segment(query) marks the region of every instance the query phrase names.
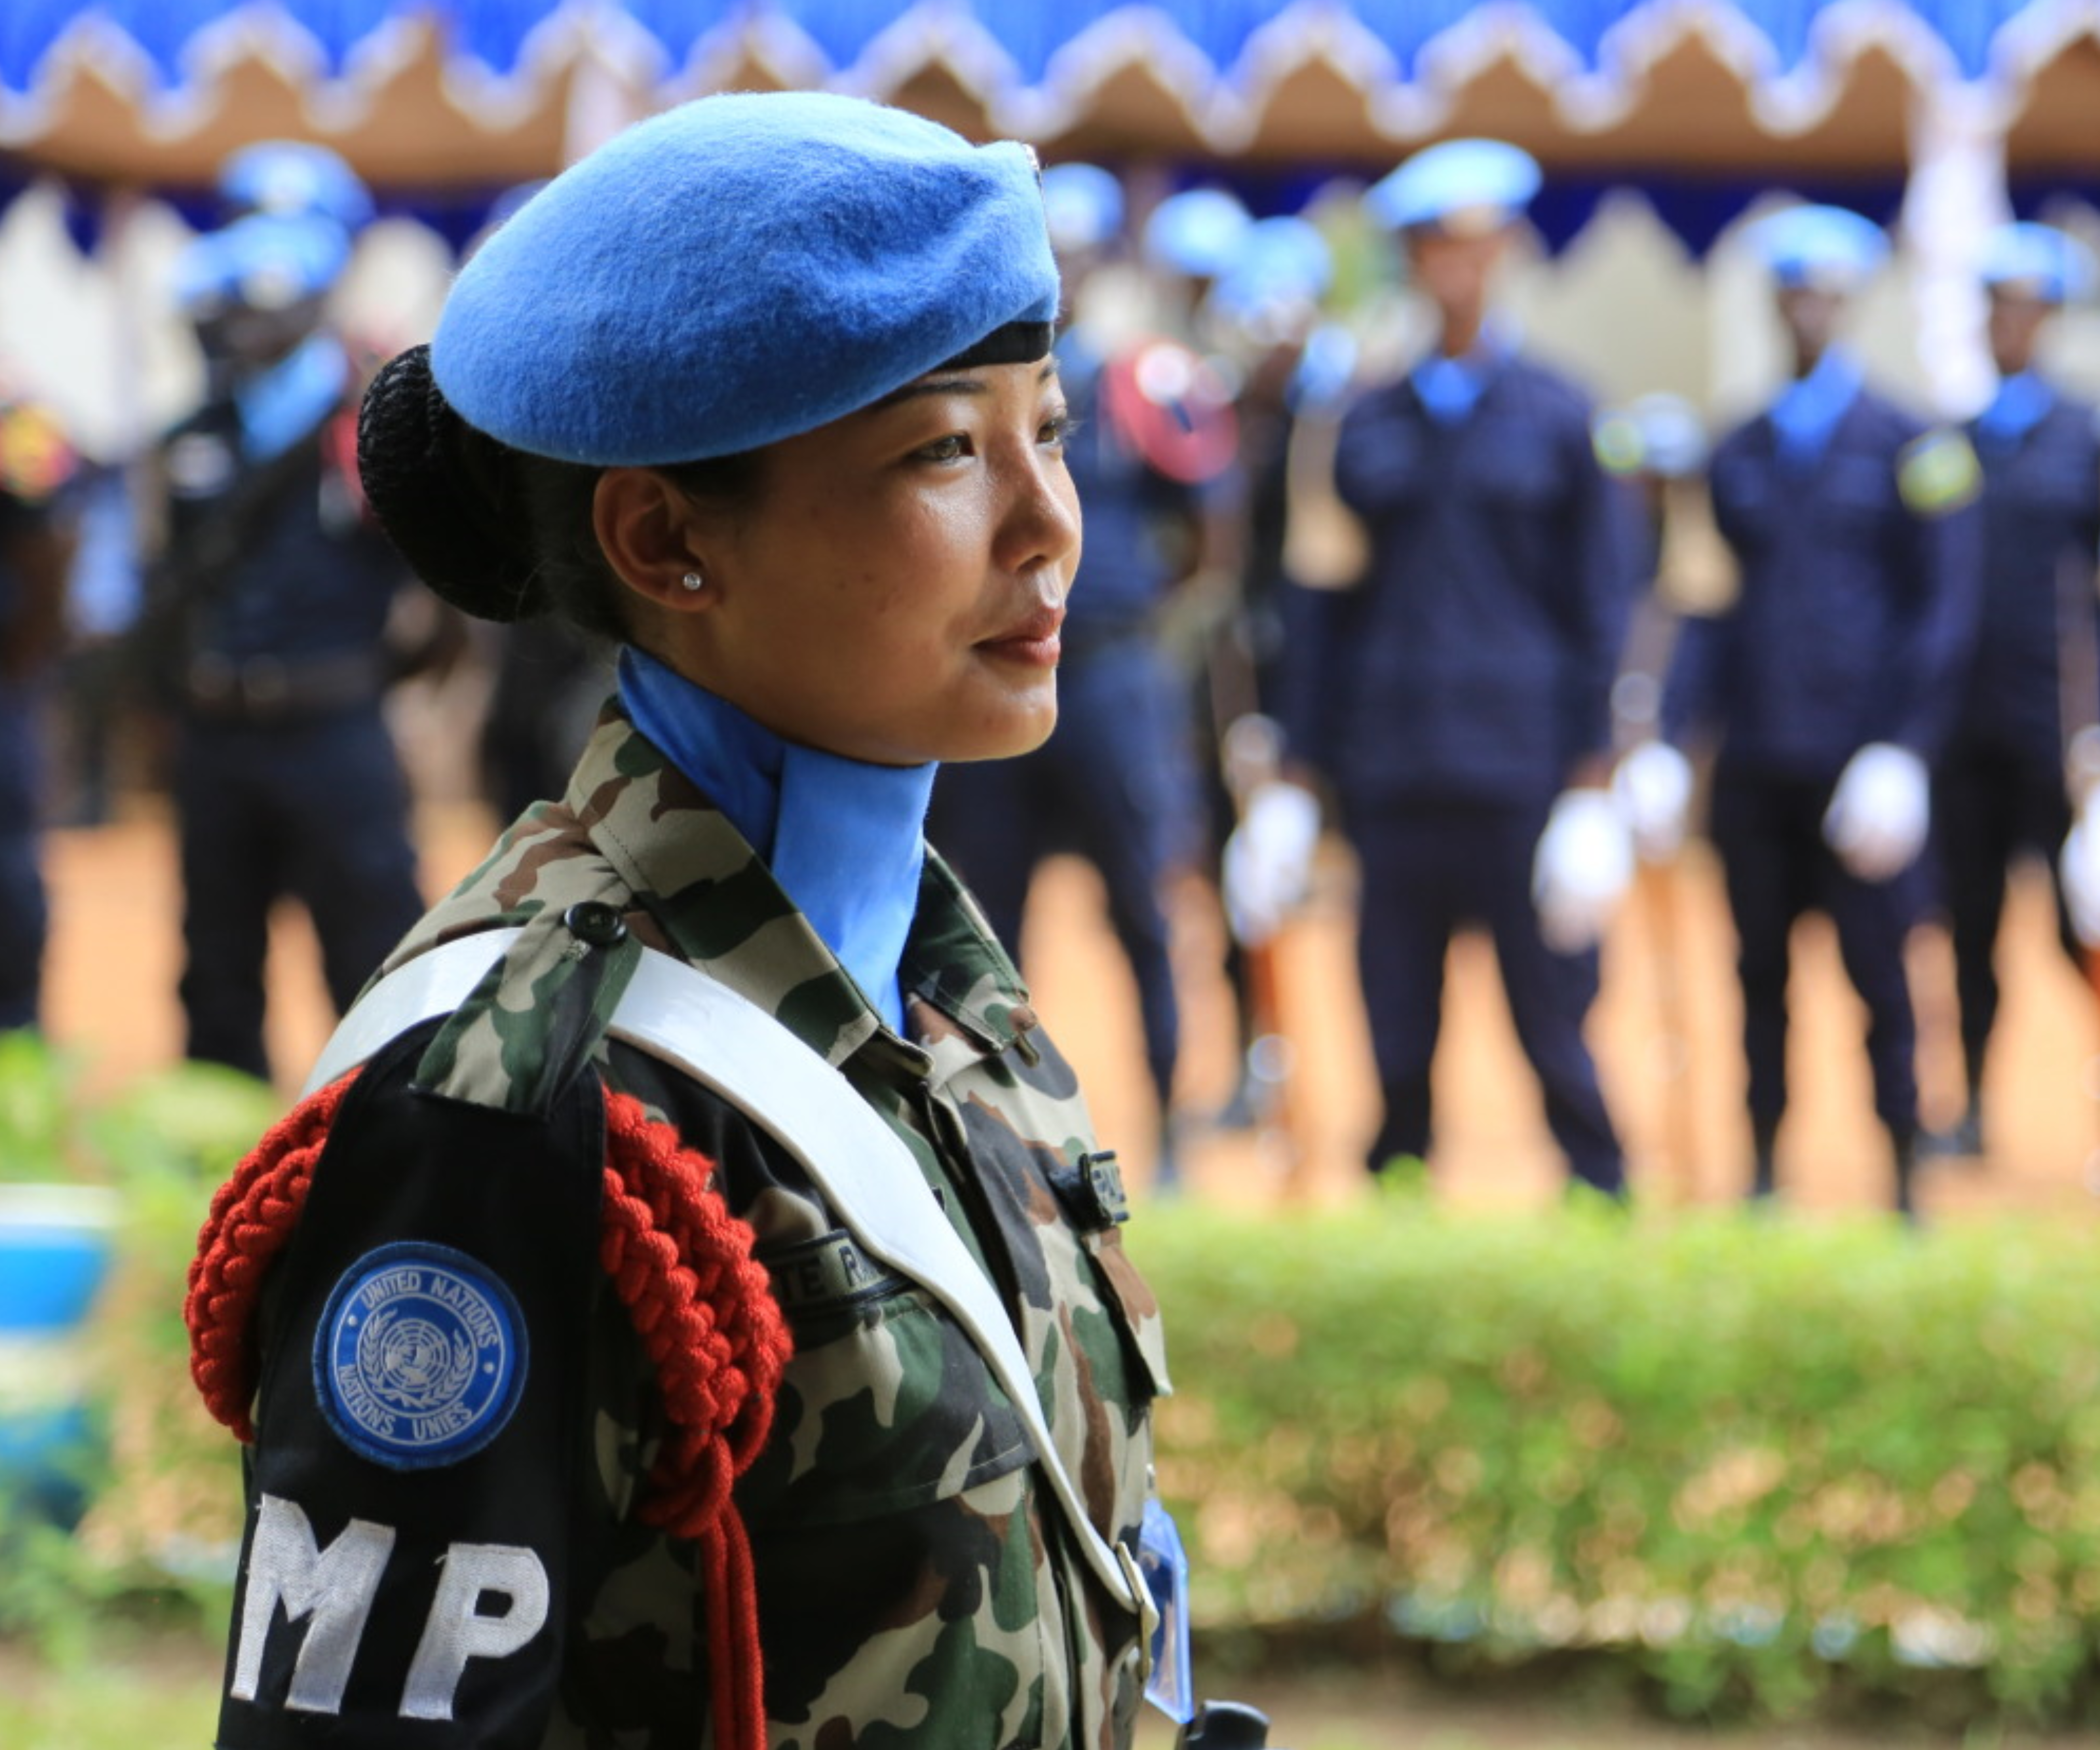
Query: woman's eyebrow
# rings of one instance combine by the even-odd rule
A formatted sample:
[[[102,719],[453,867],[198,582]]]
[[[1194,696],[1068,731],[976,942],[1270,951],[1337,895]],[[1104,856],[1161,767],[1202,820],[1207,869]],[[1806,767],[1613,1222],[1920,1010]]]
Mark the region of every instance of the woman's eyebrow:
[[[873,403],[864,411],[871,412],[885,409],[917,397],[946,395],[982,395],[988,392],[989,386],[982,377],[964,375],[924,377],[907,384]],[[1039,385],[1054,380],[1059,373],[1055,356],[1045,359],[1037,375]]]
[[[871,404],[867,411],[875,412],[896,405],[910,399],[924,396],[950,395],[982,395],[988,392],[988,386],[982,378],[962,376],[921,378],[907,384]]]

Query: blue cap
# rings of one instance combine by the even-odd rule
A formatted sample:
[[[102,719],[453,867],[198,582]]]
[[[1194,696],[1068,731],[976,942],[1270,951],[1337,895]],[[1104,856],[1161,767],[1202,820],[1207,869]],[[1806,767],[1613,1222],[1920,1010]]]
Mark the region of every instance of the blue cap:
[[[1219,280],[1215,296],[1221,308],[1239,320],[1255,325],[1269,315],[1314,306],[1329,287],[1332,276],[1332,255],[1321,234],[1308,221],[1291,216],[1260,220],[1247,227],[1234,258]]]
[[[355,231],[370,221],[374,206],[366,187],[341,155],[320,144],[293,140],[266,140],[250,144],[232,153],[221,165],[217,184],[221,198],[237,213],[255,212],[289,216],[315,215],[329,218]]]
[[[1774,213],[1754,222],[1748,231],[1752,245],[1778,283],[1785,287],[1808,286],[1837,292],[1854,291],[1873,275],[1888,253],[1888,240],[1881,227],[1851,209],[1805,203]]]
[[[1428,226],[1471,236],[1499,229],[1514,222],[1538,190],[1542,179],[1539,165],[1529,153],[1505,142],[1484,139],[1458,139],[1431,146],[1410,157],[1369,190],[1365,201],[1374,218],[1396,231]]]
[[[1121,183],[1112,173],[1091,163],[1068,162],[1048,167],[1043,173],[1043,192],[1048,234],[1054,248],[1062,252],[1098,249],[1114,237],[1123,223],[1124,200]]]
[[[1230,192],[1213,187],[1184,191],[1160,201],[1147,218],[1143,234],[1144,254],[1154,265],[1192,276],[1219,277],[1230,267],[1244,234],[1253,222],[1243,205]]]
[[[2046,303],[2060,305],[2090,293],[2098,279],[2092,250],[2061,230],[2036,223],[2023,222],[2001,225],[1987,237],[1979,265],[1979,278],[1985,286],[2016,289]]]
[[[465,421],[516,448],[558,460],[602,465],[665,464],[743,452],[830,423],[989,342],[1021,359],[1047,354],[1059,292],[1034,152],[1012,141],[975,147],[944,126],[899,109],[833,93],[721,94],[691,101],[631,127],[558,176],[491,236],[457,277],[430,345],[430,367],[440,390]]]
[[[198,237],[176,258],[173,289],[178,303],[187,311],[218,302],[234,301],[258,310],[283,308],[327,291],[338,280],[350,258],[351,240],[340,224],[324,218],[254,214]]]

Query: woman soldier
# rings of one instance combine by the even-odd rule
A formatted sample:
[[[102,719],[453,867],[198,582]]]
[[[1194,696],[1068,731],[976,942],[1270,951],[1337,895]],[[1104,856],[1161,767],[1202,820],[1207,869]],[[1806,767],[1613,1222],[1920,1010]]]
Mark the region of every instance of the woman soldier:
[[[620,641],[619,690],[561,801],[535,805],[404,941],[329,1048],[307,1098],[221,1190],[192,1274],[193,1369],[211,1406],[254,1444],[221,1745],[1127,1746],[1153,1656],[1148,1411],[1166,1382],[1155,1306],[1121,1250],[1117,1176],[1006,955],[920,831],[937,762],[1017,754],[1050,732],[1063,606],[1080,547],[1050,334],[1058,293],[1032,156],[856,99],[771,93],[706,98],[637,126],[551,183],[461,271],[432,341],[389,365],[364,406],[360,459],[370,502],[406,555],[448,600],[497,620],[549,611]]]

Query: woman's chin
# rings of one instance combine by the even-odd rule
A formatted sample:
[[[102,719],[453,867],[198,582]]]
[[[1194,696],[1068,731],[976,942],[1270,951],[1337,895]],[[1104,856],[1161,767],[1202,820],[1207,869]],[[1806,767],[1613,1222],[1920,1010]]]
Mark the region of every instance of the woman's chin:
[[[1048,740],[1057,724],[1057,706],[1053,681],[1035,692],[1027,700],[1008,700],[1005,709],[975,725],[967,737],[957,737],[957,746],[942,756],[947,763],[969,763],[1012,758],[1036,750]]]

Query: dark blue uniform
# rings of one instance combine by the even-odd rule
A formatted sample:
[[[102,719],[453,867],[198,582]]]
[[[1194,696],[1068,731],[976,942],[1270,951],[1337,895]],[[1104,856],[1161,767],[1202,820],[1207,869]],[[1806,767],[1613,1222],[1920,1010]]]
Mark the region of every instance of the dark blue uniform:
[[[1750,1113],[1762,1174],[1785,1103],[1785,1001],[1791,925],[1806,910],[1821,909],[1833,918],[1848,975],[1866,1005],[1877,1111],[1903,1151],[1916,1136],[1915,1026],[1902,952],[1919,897],[1914,879],[1867,883],[1850,874],[1824,840],[1823,818],[1846,762],[1867,743],[1897,743],[1930,761],[1944,746],[1974,630],[1977,593],[1973,466],[1960,439],[1937,434],[1869,390],[1856,390],[1815,448],[1786,452],[1769,412],[1732,432],[1715,448],[1710,478],[1717,524],[1740,564],[1740,595],[1730,612],[1684,623],[1665,700],[1665,732],[1675,741],[1702,727],[1718,734],[1710,819],[1740,938]]]
[[[1367,574],[1356,588],[1316,595],[1321,624],[1287,655],[1286,707],[1295,752],[1330,774],[1362,870],[1360,966],[1386,1114],[1370,1162],[1429,1150],[1430,1082],[1448,941],[1457,927],[1477,921],[1491,931],[1518,1035],[1542,1082],[1548,1123],[1577,1175],[1608,1190],[1623,1184],[1622,1159],[1581,1030],[1599,983],[1596,952],[1557,954],[1542,942],[1530,888],[1534,851],[1552,801],[1582,763],[1609,748],[1608,693],[1630,603],[1625,509],[1594,456],[1588,403],[1570,383],[1529,359],[1501,353],[1484,359],[1470,407],[1433,412],[1414,376],[1370,391],[1345,414],[1337,451],[1336,488],[1370,539]]]
[[[1935,782],[1935,841],[1953,941],[1962,1039],[1972,1101],[1978,1092],[2000,994],[1992,963],[2010,861],[2022,850],[2040,853],[2053,872],[2071,818],[2063,770],[2066,731],[2093,721],[2100,699],[2083,699],[2075,723],[2064,722],[2062,646],[2067,637],[2084,646],[2085,685],[2093,684],[2092,651],[2100,641],[2100,606],[2093,581],[2100,538],[2100,436],[2091,406],[2056,396],[2034,383],[2039,415],[2027,421],[1973,421],[1968,428],[1983,469],[1983,597],[1978,641],[1960,693],[1960,712]],[[2062,939],[2075,962],[2082,958],[2058,890]]]
[[[179,730],[172,786],[180,825],[186,962],[179,988],[188,1024],[188,1055],[266,1076],[264,968],[271,908],[281,896],[297,897],[312,915],[332,999],[342,1009],[421,910],[404,776],[380,707],[389,668],[383,633],[392,600],[408,577],[397,553],[364,518],[338,410],[281,454],[258,462],[243,452],[241,418],[231,400],[209,404],[170,434],[161,455],[170,495],[168,548],[160,583],[173,628],[168,690]],[[213,553],[231,520],[239,524],[235,554]]]
[[[1102,360],[1072,333],[1058,345],[1061,378],[1076,426],[1065,456],[1084,513],[1084,546],[1062,633],[1058,725],[1043,747],[1012,760],[945,766],[936,783],[927,833],[977,895],[999,939],[1017,948],[1028,887],[1037,864],[1055,851],[1076,850],[1093,862],[1105,882],[1110,916],[1138,985],[1148,1063],[1163,1112],[1169,1100],[1179,1046],[1179,1018],[1161,884],[1169,871],[1191,857],[1199,806],[1189,720],[1180,683],[1155,641],[1157,610],[1181,566],[1171,544],[1192,534],[1194,491],[1150,467],[1100,411]]]
[[[40,738],[37,731],[42,693],[35,676],[11,662],[0,661],[0,1030],[34,1026],[39,1020],[42,968],[48,930],[48,908],[39,862],[42,804]],[[32,588],[17,559],[27,544],[51,539],[55,514],[48,500],[23,495],[0,483],[0,659],[7,657]]]

